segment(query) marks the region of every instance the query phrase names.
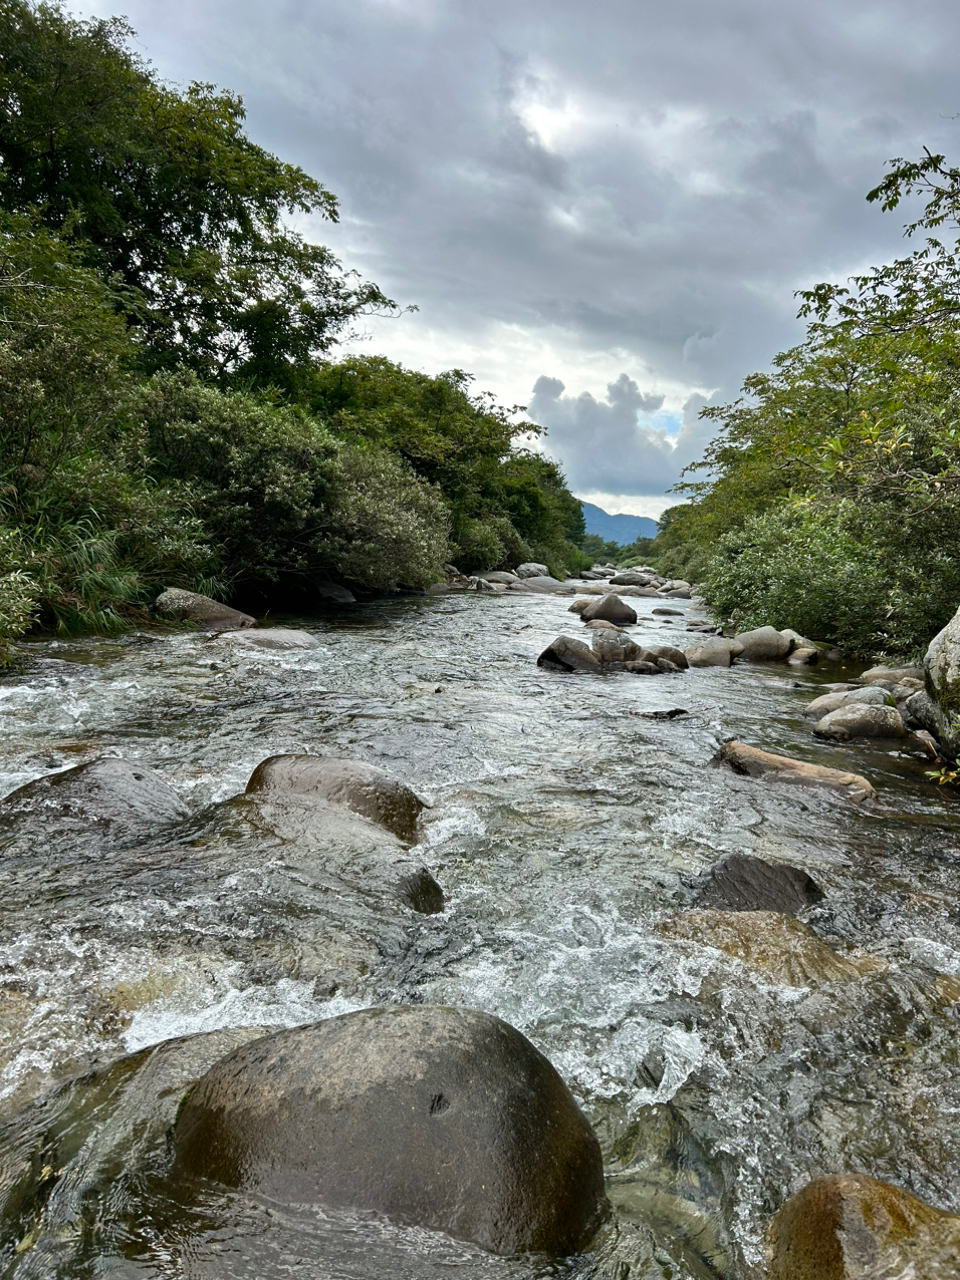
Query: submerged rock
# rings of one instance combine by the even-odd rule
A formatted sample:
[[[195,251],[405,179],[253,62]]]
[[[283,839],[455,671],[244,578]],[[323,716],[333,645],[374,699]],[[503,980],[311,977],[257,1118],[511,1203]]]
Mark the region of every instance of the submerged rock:
[[[289,1203],[317,1202],[373,1210],[396,1221],[442,1231],[504,1255],[532,1251],[561,1255],[579,1250],[597,1226],[605,1209],[602,1159],[596,1137],[555,1068],[518,1031],[491,1015],[462,1009],[424,1006],[397,1006],[357,1012],[275,1034],[242,1047],[214,1065],[189,1096],[176,1124],[174,1180],[203,1177]]]
[[[730,854],[710,867],[700,879],[695,898],[697,905],[733,911],[772,911],[793,916],[824,898],[823,892],[814,880],[802,869],[780,863],[771,863],[750,855]]]
[[[186,818],[188,810],[177,794],[156,772],[144,765],[114,757],[101,757],[90,762],[39,778],[17,789],[0,801],[0,835],[5,827],[17,836],[27,837],[33,831],[49,840],[71,833],[92,832],[111,843],[156,834],[158,829]]]
[[[316,637],[307,632],[292,629],[272,628],[259,628],[225,632],[220,638],[218,643],[273,650],[306,650],[320,647],[320,642]]]
[[[168,588],[155,601],[154,607],[157,612],[170,614],[181,620],[202,624],[207,630],[220,631],[237,630],[256,626],[256,621],[253,617],[203,595],[178,588]]]
[[[537,662],[538,667],[572,672],[579,671],[590,671],[597,672],[601,669],[599,656],[583,641],[565,636],[559,636],[539,655]]]
[[[840,707],[822,718],[813,728],[813,733],[818,737],[842,742],[857,738],[879,738],[900,739],[906,737],[909,732],[899,712],[896,707],[851,703]]]
[[[598,600],[590,602],[586,608],[581,612],[581,616],[584,621],[591,621],[597,619],[602,619],[620,625],[634,625],[637,621],[637,615],[635,611],[615,594],[607,594]]]
[[[876,792],[868,780],[859,775],[778,755],[735,741],[729,741],[721,746],[718,756],[719,761],[726,764],[738,773],[757,778],[770,777],[782,782],[826,788],[837,791],[855,803],[876,800]]]
[[[246,795],[281,792],[323,800],[343,806],[385,828],[403,841],[416,841],[418,820],[425,804],[411,789],[387,772],[367,762],[309,755],[278,755],[267,759],[257,766],[247,784]]]
[[[862,1174],[847,1174],[816,1179],[786,1201],[771,1223],[768,1238],[769,1280],[880,1280],[898,1278],[914,1280],[950,1280],[960,1274],[960,1217],[929,1205],[906,1190]]]
[[[681,913],[661,923],[656,929],[662,936],[685,939],[723,951],[776,981],[792,986],[806,986],[816,982],[854,981],[882,966],[872,957],[848,958],[840,955],[825,943],[813,930],[790,915],[766,910],[734,911],[699,909]]]

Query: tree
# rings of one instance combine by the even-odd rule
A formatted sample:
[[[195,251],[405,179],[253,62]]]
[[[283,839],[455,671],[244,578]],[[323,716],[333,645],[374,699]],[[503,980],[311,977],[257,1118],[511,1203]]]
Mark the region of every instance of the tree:
[[[133,30],[121,19],[80,21],[69,16],[60,3],[0,0],[0,205],[9,211],[36,208],[48,228],[65,231],[83,247],[86,262],[124,290],[128,317],[142,331],[146,362],[154,367],[189,366],[202,373],[263,385],[284,384],[316,353],[326,351],[359,313],[397,310],[377,287],[345,271],[327,248],[309,242],[283,223],[286,215],[311,213],[335,222],[339,212],[335,197],[299,167],[280,161],[246,137],[242,99],[208,84],[194,83],[184,93],[160,82],[151,67],[128,48]]]

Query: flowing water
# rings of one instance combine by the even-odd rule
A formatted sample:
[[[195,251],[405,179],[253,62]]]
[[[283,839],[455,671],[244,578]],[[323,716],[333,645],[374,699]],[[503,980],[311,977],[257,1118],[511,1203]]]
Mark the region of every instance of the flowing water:
[[[825,684],[856,672],[756,664],[654,677],[565,675],[536,668],[536,656],[557,633],[579,634],[566,598],[507,593],[383,601],[319,618],[282,620],[315,633],[322,647],[294,654],[244,648],[194,633],[30,643],[26,675],[0,681],[0,795],[46,773],[109,754],[153,767],[189,805],[189,819],[129,848],[108,849],[93,831],[11,843],[0,864],[0,1277],[310,1277],[517,1280],[546,1275],[739,1279],[762,1275],[764,1227],[787,1195],[821,1174],[856,1170],[890,1180],[945,1208],[960,1212],[957,1002],[960,998],[959,809],[951,793],[930,784],[919,761],[884,750],[817,744],[801,709]],[[520,1029],[558,1066],[600,1135],[614,1212],[589,1252],[574,1260],[502,1259],[428,1231],[397,1227],[368,1214],[286,1207],[233,1191],[181,1203],[163,1180],[176,1101],[186,1084],[255,1029],[288,1026],[379,1003],[438,1002],[492,1011]],[[252,827],[239,796],[257,762],[284,751],[364,759],[394,772],[429,802],[413,857],[432,871],[447,895],[443,913],[423,916],[400,903],[360,862],[344,864]],[[737,959],[702,935],[663,926],[693,904],[696,876],[730,851],[804,867],[826,893],[803,917],[835,952],[856,962],[842,981],[829,973],[787,986],[775,969]],[[712,761],[727,736],[870,776],[883,803],[861,808],[831,793],[737,777]],[[642,643],[689,643],[683,630],[647,617],[632,633]],[[193,1034],[156,1053],[149,1047]]]

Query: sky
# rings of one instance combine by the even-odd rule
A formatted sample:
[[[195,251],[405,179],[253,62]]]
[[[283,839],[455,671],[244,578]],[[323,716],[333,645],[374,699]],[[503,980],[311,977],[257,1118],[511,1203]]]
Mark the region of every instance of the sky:
[[[119,0],[116,4],[70,3],[83,16],[125,13],[138,33],[138,46],[165,79],[213,81],[244,95],[251,138],[320,179],[341,201],[341,221],[301,227],[414,314],[365,321],[349,350],[382,354],[428,374],[461,367],[507,405],[521,405],[548,430],[542,448],[561,463],[574,493],[609,510],[654,516],[679,499],[668,492],[685,466],[700,457],[714,427],[698,418],[701,407],[735,399],[744,378],[802,337],[794,292],[821,280],[838,280],[905,252],[901,217],[864,201],[892,156],[916,157],[925,145],[960,161],[960,5],[954,0],[511,0]]]

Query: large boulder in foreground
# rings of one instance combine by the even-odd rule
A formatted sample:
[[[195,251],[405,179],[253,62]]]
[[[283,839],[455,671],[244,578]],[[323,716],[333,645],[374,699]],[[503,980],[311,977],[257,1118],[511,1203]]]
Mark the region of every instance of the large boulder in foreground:
[[[771,1223],[768,1236],[769,1280],[882,1280],[896,1278],[915,1280],[950,1280],[960,1274],[960,1217],[931,1206],[909,1192],[861,1173],[818,1178],[786,1201]]]
[[[307,797],[343,806],[385,828],[403,841],[416,842],[417,825],[424,803],[411,789],[387,772],[367,762],[309,755],[278,755],[265,760],[256,767],[247,784],[246,794],[283,793]]]
[[[95,832],[100,841],[112,842],[146,838],[164,826],[187,817],[188,810],[174,790],[153,770],[141,764],[113,757],[103,757],[59,772],[46,775],[22,786],[0,801],[0,826],[26,838],[32,833],[49,841],[62,836]]]
[[[515,1029],[489,1014],[445,1007],[399,1006],[360,1011],[279,1033],[241,1047],[212,1067],[189,1096],[176,1124],[174,1177],[210,1179],[288,1203],[325,1203],[381,1213],[398,1222],[442,1231],[504,1255],[532,1251],[564,1256],[579,1249],[594,1231],[605,1211],[602,1159],[597,1139],[563,1081],[547,1059]]]
[[[203,595],[178,588],[170,588],[161,593],[153,605],[157,612],[171,615],[179,620],[195,622],[210,631],[231,631],[256,626],[256,621],[253,617]]]
[[[814,880],[803,870],[783,863],[770,863],[754,856],[734,853],[726,856],[709,868],[699,880],[696,895],[696,905],[732,911],[770,911],[793,916],[824,898],[824,894]]]
[[[875,789],[867,779],[859,775],[782,756],[736,741],[729,741],[722,745],[718,754],[718,761],[731,767],[735,773],[757,778],[771,778],[781,782],[825,788],[839,792],[855,803],[877,800]]]
[[[620,625],[634,625],[637,621],[637,613],[616,594],[607,594],[598,600],[592,601],[581,613],[582,621],[588,621],[600,619]]]

